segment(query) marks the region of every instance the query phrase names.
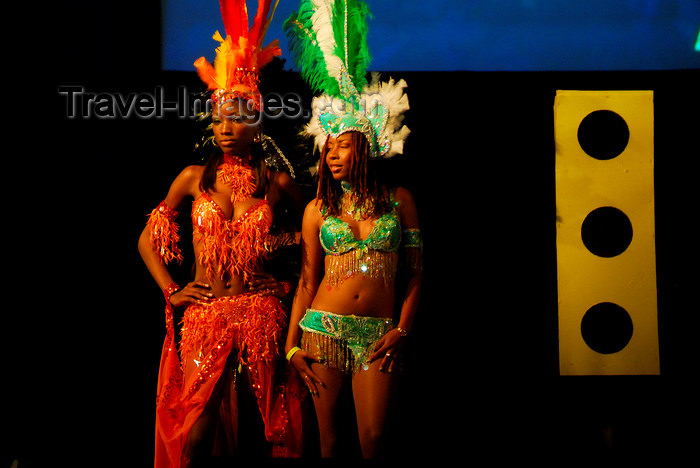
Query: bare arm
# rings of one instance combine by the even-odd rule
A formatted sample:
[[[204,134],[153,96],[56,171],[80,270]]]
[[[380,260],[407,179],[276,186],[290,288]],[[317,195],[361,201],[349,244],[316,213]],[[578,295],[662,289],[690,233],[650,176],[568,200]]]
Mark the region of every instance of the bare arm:
[[[381,359],[380,371],[392,372],[395,360],[392,356],[400,353],[403,346],[403,334],[399,329],[407,333],[412,329],[421,293],[422,275],[422,269],[419,267],[410,269],[397,327],[389,331],[378,341],[374,352],[370,357],[370,361]],[[412,196],[408,190],[399,188],[395,194],[395,200],[399,202],[399,214],[403,230],[419,228],[416,206]],[[420,265],[421,259],[420,249],[413,247],[405,247],[400,254],[413,256],[412,260]]]
[[[307,309],[311,304],[317,292],[320,282],[321,270],[324,254],[318,238],[321,216],[315,200],[308,204],[305,210],[302,225],[302,264],[300,277],[290,315],[290,322],[285,349],[286,354],[299,345],[300,341],[300,331],[298,324]],[[307,360],[315,360],[311,354],[304,350],[300,350],[294,353],[290,361],[304,379],[312,394],[319,394],[316,385],[324,385],[320,378],[312,371]]]
[[[138,250],[148,270],[160,288],[164,290],[173,280],[159,253],[151,246],[149,227],[146,226],[139,237],[138,244]],[[201,174],[201,168],[198,166],[191,166],[184,169],[173,182],[164,201],[172,209],[177,210],[186,196],[191,195],[198,185]]]
[[[277,182],[282,193],[287,196],[290,200],[294,210],[297,217],[297,222],[304,212],[304,207],[305,203],[303,195],[298,185],[290,175],[284,172],[279,172],[277,178]]]
[[[398,326],[404,330],[410,331],[413,325],[414,319],[421,293],[422,277],[422,268],[411,269],[402,305]],[[396,198],[399,203],[399,212],[401,220],[402,229],[419,229],[419,224],[416,206],[413,198],[408,190],[399,188],[396,192]],[[421,254],[418,248],[406,248],[406,250],[412,250],[411,254],[420,256]]]
[[[287,352],[292,348],[299,345],[299,331],[298,324],[307,309],[311,304],[316,294],[320,281],[320,273],[324,256],[318,237],[319,231],[320,214],[315,200],[307,205],[303,216],[301,244],[302,248],[302,263],[300,277],[290,315],[290,325],[285,348]]]

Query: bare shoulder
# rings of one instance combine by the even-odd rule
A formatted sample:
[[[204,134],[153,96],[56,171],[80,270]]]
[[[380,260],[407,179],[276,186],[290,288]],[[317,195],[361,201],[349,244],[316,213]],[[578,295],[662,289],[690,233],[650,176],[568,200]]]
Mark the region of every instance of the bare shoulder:
[[[323,222],[323,216],[321,210],[322,206],[322,202],[317,198],[315,198],[307,204],[303,214],[302,229],[312,229],[317,232],[320,228]]]
[[[414,228],[418,228],[418,216],[415,201],[411,193],[408,189],[401,187],[397,187],[394,192],[394,199],[398,204],[398,211],[401,218],[401,223],[405,229]]]
[[[304,213],[304,219],[308,218],[310,219],[317,220],[321,218],[321,213],[320,208],[321,210],[322,202],[317,198],[312,199],[306,206]]]
[[[403,187],[396,187],[394,191],[394,199],[401,204],[406,204],[415,205],[413,197],[410,191]]]
[[[269,176],[270,184],[273,190],[287,194],[291,196],[300,196],[299,188],[295,180],[288,173],[281,171],[270,171]],[[299,210],[303,206],[300,202]]]
[[[187,195],[195,197],[199,190],[199,186],[204,169],[204,166],[192,165],[186,167],[180,172],[171,185],[167,195],[166,202],[169,206],[174,207],[178,206]]]
[[[200,181],[204,172],[205,167],[200,165],[191,165],[184,168],[178,176],[178,180],[180,178],[185,182],[190,183],[194,183],[199,184]]]
[[[304,212],[302,224],[302,239],[307,258],[314,258],[320,261],[318,256],[320,249],[319,233],[323,222],[323,218],[320,210],[321,202],[316,198],[307,204]]]
[[[274,171],[270,171],[270,178],[272,182],[278,185],[283,188],[287,187],[290,185],[295,183],[293,178],[286,172],[282,171],[272,170]]]

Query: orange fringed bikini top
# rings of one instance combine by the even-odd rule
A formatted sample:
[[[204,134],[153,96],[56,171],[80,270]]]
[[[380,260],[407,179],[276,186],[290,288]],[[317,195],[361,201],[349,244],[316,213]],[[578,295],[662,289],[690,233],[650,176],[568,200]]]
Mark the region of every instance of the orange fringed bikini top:
[[[222,278],[225,272],[230,271],[236,274],[242,274],[247,278],[256,268],[260,260],[268,254],[267,242],[272,221],[272,211],[266,200],[261,200],[254,205],[240,218],[233,220],[228,220],[221,209],[211,197],[205,192],[194,201],[192,210],[193,232],[193,238],[199,246],[198,261],[207,268],[207,276],[211,278],[216,277]]]
[[[227,271],[238,275],[242,274],[247,279],[255,270],[261,261],[270,252],[269,233],[272,222],[272,210],[267,200],[261,200],[253,205],[240,217],[234,220],[227,219],[222,209],[211,197],[208,193],[204,192],[192,204],[193,239],[198,245],[198,261],[207,268],[207,276],[211,278],[217,277],[222,278]],[[239,160],[226,155],[217,172],[217,179],[233,189],[231,198],[233,203],[248,199],[255,190],[254,177],[249,166],[241,164]]]

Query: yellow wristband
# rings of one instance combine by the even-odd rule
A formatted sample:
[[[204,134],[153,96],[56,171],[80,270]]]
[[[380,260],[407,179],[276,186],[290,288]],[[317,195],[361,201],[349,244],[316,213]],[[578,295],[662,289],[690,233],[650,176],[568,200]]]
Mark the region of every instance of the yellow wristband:
[[[289,350],[289,351],[286,355],[286,360],[289,361],[290,361],[295,353],[301,350],[301,348],[296,346]]]

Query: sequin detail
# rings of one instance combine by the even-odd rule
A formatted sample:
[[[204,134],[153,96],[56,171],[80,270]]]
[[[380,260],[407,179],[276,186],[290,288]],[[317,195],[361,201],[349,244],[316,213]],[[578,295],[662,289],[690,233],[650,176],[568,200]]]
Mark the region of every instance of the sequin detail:
[[[401,238],[401,228],[398,216],[394,211],[381,216],[375,221],[371,231],[366,239],[357,239],[347,223],[336,217],[330,216],[326,217],[319,233],[321,244],[327,254],[339,255],[355,249],[367,249],[396,252],[399,246]]]
[[[324,280],[328,285],[336,285],[357,274],[362,274],[367,277],[375,279],[381,279],[388,283],[394,280],[397,267],[398,256],[397,252],[401,241],[401,227],[396,210],[381,215],[375,222],[367,239],[357,239],[351,229],[348,223],[336,217],[326,216],[319,232],[319,239],[322,246],[327,255],[327,262]]]
[[[252,196],[256,189],[255,180],[252,168],[248,165],[243,163],[241,159],[224,153],[224,158],[222,163],[217,169],[217,180],[221,182],[232,190],[231,199],[232,203],[245,201]]]
[[[168,206],[164,200],[148,215],[147,227],[149,232],[149,238],[150,244],[160,257],[163,262],[167,264],[174,260],[180,263],[183,259],[182,253],[179,247],[180,237],[178,233],[179,227],[175,220],[178,214],[175,210]]]
[[[196,392],[201,382],[210,377],[208,370],[212,363],[220,358],[219,351],[225,343],[233,340],[233,348],[239,352],[238,359],[253,367],[260,360],[271,362],[279,355],[278,343],[285,326],[286,313],[277,298],[259,293],[249,293],[236,296],[218,298],[206,304],[192,304],[186,309],[182,322],[180,348],[184,370],[187,360],[198,360],[198,376],[187,391],[189,396]],[[261,385],[255,382],[253,387],[259,390]]]
[[[402,243],[403,247],[414,248],[418,248],[422,250],[423,245],[423,241],[420,229],[405,229],[403,232]]]
[[[387,284],[394,279],[397,268],[398,254],[395,252],[387,252],[376,250],[362,249],[359,249],[339,255],[328,255],[326,264],[324,280],[327,285],[334,286],[340,284],[344,281],[358,274],[361,274],[368,278],[382,280]]]
[[[261,260],[269,254],[272,241],[269,231],[272,221],[272,211],[267,201],[262,200],[253,205],[238,219],[229,222],[223,212],[209,194],[205,192],[194,201],[192,208],[193,236],[196,243],[197,260],[206,267],[208,278],[221,278],[228,272],[242,275],[246,278],[253,273]]]
[[[256,293],[248,293],[235,296],[220,297],[205,304],[192,304],[186,309],[182,324],[180,348],[178,353],[173,322],[172,306],[166,301],[166,339],[163,347],[158,383],[156,414],[157,447],[166,450],[160,454],[167,460],[179,460],[190,429],[210,397],[214,387],[221,377],[228,357],[233,353],[246,368],[250,385],[263,420],[266,439],[273,443],[272,456],[299,456],[301,452],[301,399],[304,395],[303,386],[298,375],[278,366],[280,351],[279,344],[286,322],[286,312],[280,301],[273,296]],[[223,419],[234,417],[222,405],[220,415]]]
[[[341,315],[314,309],[307,309],[306,313],[299,323],[299,327],[304,331],[301,342],[302,347],[313,355],[327,366],[345,373],[355,373],[369,368],[369,358],[376,342],[390,330],[394,328],[393,320],[379,317],[347,315]]]

